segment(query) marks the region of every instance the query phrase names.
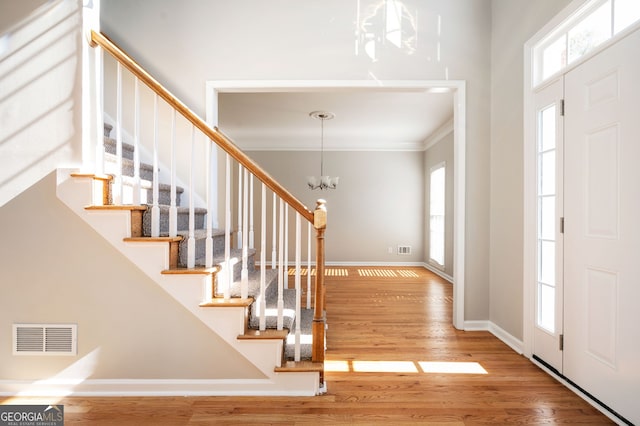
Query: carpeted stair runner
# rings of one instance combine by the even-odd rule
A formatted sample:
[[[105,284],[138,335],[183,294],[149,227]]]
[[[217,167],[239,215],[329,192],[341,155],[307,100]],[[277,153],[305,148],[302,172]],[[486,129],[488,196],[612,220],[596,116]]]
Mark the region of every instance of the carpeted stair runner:
[[[266,328],[277,328],[277,302],[278,296],[277,271],[266,269],[266,312],[262,313],[259,308],[260,280],[260,270],[255,267],[255,249],[249,249],[248,257],[249,294],[255,301],[249,309],[250,313],[248,323],[249,328],[258,329],[261,315],[266,315]],[[285,342],[284,360],[294,360],[295,324],[299,319],[301,326],[301,360],[311,360],[311,332],[313,316],[313,309],[301,309],[301,318],[295,318],[296,301],[294,289],[285,288],[283,295],[284,306],[283,327],[291,331]],[[152,181],[153,177],[153,166],[141,162],[139,170],[142,190],[141,204],[148,204],[148,209],[143,215],[143,236],[151,236],[151,205],[153,201]],[[178,234],[184,237],[180,243],[179,254],[179,267],[187,267],[187,241],[189,225],[189,209],[180,205],[183,188],[177,187],[176,192],[176,201],[178,213]],[[205,266],[205,242],[206,238],[205,219],[207,212],[205,208],[195,208],[196,266]],[[170,185],[159,182],[160,236],[168,236],[169,226]],[[122,143],[123,188],[123,192],[130,191],[134,184],[133,176],[134,172],[133,154],[134,148],[131,144]],[[105,172],[114,174],[116,167],[116,141],[110,137],[112,126],[105,124]],[[224,262],[224,230],[213,229],[214,265]],[[240,297],[240,282],[242,262],[237,262],[233,268],[233,282],[231,286],[231,297]],[[241,249],[232,249],[231,256],[241,259]],[[222,293],[219,282],[217,292]]]

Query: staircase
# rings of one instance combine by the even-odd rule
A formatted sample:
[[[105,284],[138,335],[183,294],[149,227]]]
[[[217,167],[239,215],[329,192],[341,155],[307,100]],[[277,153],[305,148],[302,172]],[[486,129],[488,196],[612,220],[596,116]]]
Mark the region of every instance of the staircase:
[[[290,332],[295,330],[296,321],[300,321],[300,326],[303,335],[310,336],[313,317],[313,309],[301,308],[300,318],[295,317],[296,290],[285,285],[283,297],[284,304],[282,332],[273,332],[277,327],[278,278],[276,269],[267,269],[266,274],[266,312],[261,312],[257,302],[248,304],[248,314],[247,329],[240,338],[244,339],[269,337],[284,339],[283,361],[294,361],[294,346],[295,336]],[[132,223],[132,228],[141,228],[141,233],[137,241],[145,243],[145,239],[151,240],[152,217],[151,208],[153,177],[153,166],[146,163],[139,164],[142,192],[141,198],[149,204],[143,204],[142,214],[136,216],[137,223]],[[164,272],[168,274],[187,273],[187,246],[189,223],[189,208],[181,205],[181,196],[185,189],[177,186],[177,227],[179,238],[176,259],[170,259],[169,264],[178,266]],[[213,229],[213,252],[212,289],[212,301],[203,304],[210,307],[224,303],[223,295],[216,280],[220,266],[225,262],[224,249],[225,230]],[[206,230],[204,229],[206,208],[194,208],[195,224],[195,270],[205,271],[205,248]],[[169,238],[170,185],[159,182],[159,229],[161,238]],[[130,194],[133,189],[134,163],[134,146],[123,142],[122,147],[123,186],[128,189],[125,193]],[[255,266],[256,249],[248,248],[248,297],[256,301],[260,294],[260,272]],[[104,142],[106,173],[111,176],[116,173],[116,140],[111,137],[112,125],[105,124]],[[232,267],[232,283],[229,295],[233,298],[241,298],[241,262],[235,262]],[[300,360],[311,361],[311,341],[306,339],[300,346]],[[240,248],[232,248],[230,257],[239,259],[243,256]],[[262,316],[270,332],[258,332]],[[113,180],[109,180],[109,195]]]
[[[192,127],[192,132],[201,131],[213,148],[227,153],[226,180],[225,229],[212,229],[207,208],[195,206],[194,187],[181,188],[176,184],[173,158],[170,183],[158,179],[157,147],[154,145],[154,166],[141,160],[137,133],[133,145],[124,143],[118,131],[117,143],[111,136],[111,126],[106,125],[95,147],[96,157],[95,171],[86,172],[75,169],[58,169],[57,196],[61,200],[171,296],[259,370],[261,377],[248,379],[207,381],[194,391],[200,394],[219,395],[314,395],[324,392],[324,231],[326,224],[325,202],[320,199],[315,211],[309,210],[216,129],[211,128],[135,63],[132,59],[101,34],[92,32],[92,40],[131,72],[136,78],[136,112],[138,107],[138,79],[142,82],[173,108],[174,114],[179,113]],[[263,233],[259,239],[260,265],[256,258],[257,250],[247,243],[247,211],[260,210],[247,201],[249,178],[252,186],[254,177],[262,187],[262,214],[258,220]],[[311,243],[311,227],[316,229],[316,262],[313,299],[311,295],[311,273],[307,275],[306,292],[301,285],[300,244],[302,219],[308,222],[309,258]],[[243,221],[238,218],[238,234],[242,233],[245,238],[234,238],[229,226],[230,206],[230,170],[235,167],[243,177],[244,188],[238,184],[237,198],[245,203],[237,208],[245,215]],[[273,257],[272,267],[267,267],[264,229],[271,228],[266,215],[266,189],[272,190],[274,255],[276,251],[275,236],[279,231],[278,261]],[[294,210],[296,221],[294,235],[296,255],[293,289],[289,286],[288,246],[289,210]],[[159,391],[167,393],[177,392],[172,384],[162,383]],[[207,194],[207,205],[210,195],[220,201],[225,195]],[[307,299],[307,308],[302,307],[302,294]],[[183,206],[185,195],[189,198],[189,206]],[[190,174],[195,169],[192,155]],[[275,214],[279,202],[280,212]]]

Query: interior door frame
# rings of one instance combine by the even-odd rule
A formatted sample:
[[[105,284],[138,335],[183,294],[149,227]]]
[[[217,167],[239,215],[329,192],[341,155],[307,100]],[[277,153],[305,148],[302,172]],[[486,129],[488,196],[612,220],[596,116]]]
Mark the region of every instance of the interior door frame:
[[[212,126],[217,126],[219,109],[218,97],[219,93],[303,92],[316,92],[359,89],[363,90],[413,90],[422,91],[427,97],[433,89],[449,89],[453,95],[454,160],[454,224],[453,239],[454,243],[453,264],[453,326],[463,331],[465,320],[464,314],[465,274],[465,247],[466,233],[465,229],[466,171],[466,82],[462,80],[299,80],[240,80],[238,81],[207,81],[206,86],[206,122]]]

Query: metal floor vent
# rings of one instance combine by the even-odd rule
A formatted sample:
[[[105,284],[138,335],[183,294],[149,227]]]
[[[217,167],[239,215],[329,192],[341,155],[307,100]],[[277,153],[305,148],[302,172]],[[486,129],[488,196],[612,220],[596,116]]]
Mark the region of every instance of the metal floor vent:
[[[398,247],[397,245],[397,254],[400,255],[410,255],[411,253],[411,246],[403,246],[399,245]]]
[[[77,355],[77,324],[13,324],[13,355]]]

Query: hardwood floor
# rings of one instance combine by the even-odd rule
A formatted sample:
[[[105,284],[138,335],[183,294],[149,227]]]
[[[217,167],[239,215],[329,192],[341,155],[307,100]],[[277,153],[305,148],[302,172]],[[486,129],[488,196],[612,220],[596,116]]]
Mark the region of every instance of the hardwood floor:
[[[182,397],[158,398],[66,398],[57,403],[65,404],[65,425],[116,425],[301,424],[400,424],[453,425],[578,424],[605,425],[613,422],[488,332],[463,332],[452,328],[452,286],[423,268],[331,268],[327,269],[327,316],[328,320],[326,366],[327,394],[315,397]]]

